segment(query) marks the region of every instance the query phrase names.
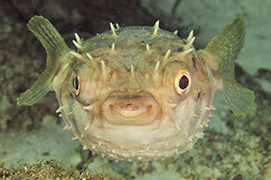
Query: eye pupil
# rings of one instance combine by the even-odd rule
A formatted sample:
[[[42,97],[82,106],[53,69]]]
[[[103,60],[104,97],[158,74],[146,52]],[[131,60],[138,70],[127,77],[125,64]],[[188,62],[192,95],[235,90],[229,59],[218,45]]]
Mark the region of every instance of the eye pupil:
[[[78,96],[80,92],[80,80],[78,75],[75,75],[72,81],[72,85],[74,89],[73,91],[76,96]]]
[[[189,78],[188,80],[187,76],[184,75],[180,78],[179,83],[179,87],[183,90],[187,88],[189,84]]]
[[[192,78],[188,69],[187,68],[183,68],[178,70],[175,76],[174,85],[175,90],[178,95],[183,96],[187,95],[190,91],[192,83]]]
[[[76,77],[73,79],[73,87],[77,90],[79,90],[79,81],[78,76],[74,76]]]

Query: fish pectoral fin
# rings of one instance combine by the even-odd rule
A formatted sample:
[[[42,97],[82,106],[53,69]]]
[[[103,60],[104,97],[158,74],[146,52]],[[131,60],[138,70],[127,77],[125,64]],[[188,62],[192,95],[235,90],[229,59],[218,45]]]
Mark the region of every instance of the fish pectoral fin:
[[[22,106],[20,105],[25,105],[30,106],[34,104],[43,98],[50,90],[50,84],[54,74],[45,70],[39,77],[39,79],[33,84],[31,88],[27,90],[23,93],[17,98],[17,105]]]
[[[31,31],[41,43],[45,49],[48,57],[46,63],[46,67],[48,67],[48,64],[52,69],[56,62],[57,62],[55,58],[61,56],[70,50],[62,37],[52,24],[51,25],[50,21],[42,16],[35,16],[30,19],[30,20],[27,25],[30,32]]]
[[[246,113],[248,109],[252,106],[253,102],[254,102],[255,96],[253,91],[241,85],[234,80],[224,79],[223,82],[223,88],[224,89],[220,90],[223,97],[225,101],[236,116],[239,116]]]
[[[224,99],[234,114],[238,116],[244,114],[252,105],[255,98],[253,91],[252,91],[247,88],[242,86],[236,82],[234,76],[235,62],[238,55],[244,45],[245,33],[245,26],[243,18],[236,18],[233,22],[227,25],[215,36],[214,36],[210,42],[204,50],[206,52],[216,56],[218,63],[218,70],[223,80],[223,89],[220,90]]]
[[[66,53],[70,51],[64,40],[52,24],[47,19],[42,16],[33,16],[27,25],[29,30],[34,34],[44,47],[47,53],[46,68],[44,72],[40,75],[38,80],[32,85],[32,87],[20,95],[17,99],[17,105],[26,105],[30,106],[39,101],[43,97],[51,90],[50,87],[53,78],[56,73],[57,69],[61,65],[60,60]]]

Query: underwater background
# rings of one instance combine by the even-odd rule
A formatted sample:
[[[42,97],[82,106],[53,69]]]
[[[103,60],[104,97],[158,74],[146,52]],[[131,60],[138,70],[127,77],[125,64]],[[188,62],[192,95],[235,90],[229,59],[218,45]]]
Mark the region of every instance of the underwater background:
[[[31,178],[31,175],[48,178],[63,177],[74,179],[154,179],[180,180],[185,179],[254,179],[271,179],[271,58],[270,54],[271,44],[271,24],[270,13],[271,1],[267,0],[256,1],[252,0],[213,0],[209,1],[185,0],[117,0],[111,1],[107,0],[60,0],[56,1],[30,0],[25,1],[15,0],[0,0],[0,163],[0,178],[13,179]],[[50,20],[63,37],[70,48],[75,48],[72,42],[75,32],[85,39],[91,38],[97,34],[109,30],[109,23],[119,23],[121,27],[133,25],[142,25],[151,26],[159,19],[161,28],[172,32],[177,29],[179,37],[186,38],[192,28],[196,37],[195,44],[197,49],[204,48],[214,35],[227,24],[237,17],[244,17],[246,26],[246,36],[245,45],[237,59],[236,74],[237,81],[255,91],[256,99],[254,105],[247,114],[239,117],[234,116],[217,92],[214,104],[216,110],[212,112],[213,116],[205,132],[205,136],[197,142],[192,150],[173,158],[148,162],[117,162],[103,158],[88,151],[83,151],[81,145],[75,141],[71,141],[72,137],[69,132],[63,130],[64,124],[55,112],[58,106],[54,93],[50,93],[40,102],[30,107],[16,105],[16,98],[33,84],[45,67],[46,52],[32,33],[28,31],[26,25],[29,19],[35,15],[42,15]]]

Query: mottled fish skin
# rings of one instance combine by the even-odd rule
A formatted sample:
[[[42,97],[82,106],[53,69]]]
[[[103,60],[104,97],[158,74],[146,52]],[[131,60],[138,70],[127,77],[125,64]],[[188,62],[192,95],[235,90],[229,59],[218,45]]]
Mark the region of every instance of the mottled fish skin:
[[[235,39],[224,34],[237,26],[243,26],[230,34],[235,36],[244,32],[243,18],[238,18],[231,24],[225,27],[211,42],[206,49],[198,51],[194,48],[193,43],[195,39],[192,31],[186,39],[182,39],[174,34],[159,28],[159,21],[152,27],[142,27],[136,26],[120,28],[119,26],[115,27],[111,24],[111,31],[105,32],[85,41],[76,34],[76,51],[69,50],[64,41],[49,21],[41,16],[35,16],[30,21],[28,25],[30,29],[44,45],[48,54],[45,78],[41,78],[28,90],[18,98],[18,105],[31,105],[38,101],[50,90],[55,91],[60,106],[58,110],[66,124],[64,129],[68,129],[83,147],[111,159],[133,161],[146,161],[165,158],[180,154],[191,149],[198,139],[203,137],[204,128],[208,126],[210,112],[213,108],[212,104],[216,90],[221,90],[223,95],[233,112],[237,115],[243,114],[251,105],[254,99],[253,92],[236,83],[233,74],[227,64],[233,64],[243,45],[243,33]],[[245,100],[247,102],[237,104],[235,94],[239,92],[246,94],[237,101]],[[225,42],[218,51],[215,47],[214,43]],[[221,51],[233,46],[234,52]],[[39,85],[48,88],[38,89]],[[231,39],[229,43],[224,39]],[[232,79],[228,81],[228,74]],[[53,49],[57,47],[57,52]],[[30,95],[35,93],[35,97]],[[230,55],[233,59],[228,58]]]

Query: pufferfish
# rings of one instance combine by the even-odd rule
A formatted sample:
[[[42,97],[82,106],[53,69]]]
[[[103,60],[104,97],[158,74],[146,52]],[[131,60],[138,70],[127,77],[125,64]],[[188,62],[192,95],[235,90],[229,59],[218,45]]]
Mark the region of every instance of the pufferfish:
[[[54,91],[59,103],[58,113],[60,113],[66,125],[65,128],[83,145],[83,149],[88,149],[110,159],[132,161],[147,161],[166,158],[183,153],[191,149],[198,139],[203,137],[203,132],[209,121],[210,111],[214,108],[212,104],[216,90],[220,90],[224,99],[234,114],[238,116],[244,114],[251,106],[254,100],[254,93],[236,82],[234,76],[235,61],[244,44],[245,27],[243,18],[237,18],[231,23],[224,27],[210,42],[204,50],[196,50],[193,44],[195,38],[192,30],[186,39],[179,38],[176,32],[172,33],[159,28],[159,20],[153,27],[141,26],[122,27],[110,23],[111,31],[105,32],[85,41],[75,33],[76,41],[72,41],[78,50],[72,50],[68,47],[59,33],[47,19],[41,16],[35,16],[28,22],[28,28],[37,38],[45,48],[47,55],[46,68],[32,87],[17,98],[18,105],[26,105],[30,106],[42,99],[49,91]]]

